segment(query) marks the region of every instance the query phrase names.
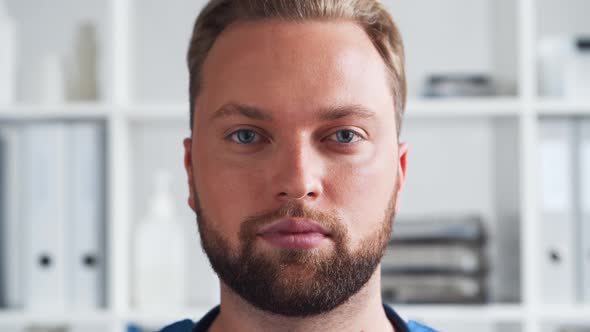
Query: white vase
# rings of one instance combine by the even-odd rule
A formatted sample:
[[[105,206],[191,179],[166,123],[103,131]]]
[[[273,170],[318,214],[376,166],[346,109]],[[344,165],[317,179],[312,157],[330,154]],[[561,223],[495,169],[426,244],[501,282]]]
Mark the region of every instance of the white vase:
[[[96,26],[90,22],[84,22],[79,27],[76,38],[75,51],[77,74],[78,81],[77,84],[77,93],[76,100],[90,101],[94,101],[98,100],[98,95],[97,62],[98,50]]]
[[[170,177],[168,173],[160,171],[156,175],[156,183],[155,190],[147,207],[148,214],[137,224],[135,236],[134,253],[134,278],[133,282],[135,305],[142,310],[148,310],[175,309],[184,308],[185,304],[186,249],[183,229],[173,210],[173,200],[170,190]]]
[[[58,105],[64,103],[66,100],[64,67],[62,62],[62,58],[57,54],[53,53],[48,53],[41,59],[39,74],[39,102],[48,105]]]

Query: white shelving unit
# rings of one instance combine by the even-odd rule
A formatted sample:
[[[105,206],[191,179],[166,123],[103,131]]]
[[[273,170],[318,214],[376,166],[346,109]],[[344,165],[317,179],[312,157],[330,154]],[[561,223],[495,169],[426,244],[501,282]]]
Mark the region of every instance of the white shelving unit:
[[[448,331],[484,331],[555,332],[544,325],[576,322],[590,324],[590,304],[553,305],[542,301],[539,295],[539,209],[537,204],[538,180],[538,127],[542,116],[572,117],[590,117],[590,101],[571,101],[545,98],[537,94],[536,44],[540,35],[551,32],[538,27],[548,16],[543,10],[554,9],[549,0],[457,0],[438,2],[384,0],[385,5],[391,8],[406,41],[410,93],[403,132],[417,141],[415,165],[410,150],[409,191],[402,199],[401,213],[411,214],[423,207],[433,214],[438,204],[455,213],[473,207],[490,219],[492,260],[501,271],[510,269],[503,257],[511,244],[516,248],[511,262],[520,267],[516,276],[501,272],[491,278],[496,291],[490,305],[407,305],[395,306],[404,318],[421,320],[436,326],[449,326]],[[206,274],[207,282],[190,290],[188,307],[178,312],[140,312],[133,307],[131,295],[130,246],[134,221],[140,217],[141,206],[146,204],[144,183],[150,169],[173,166],[179,188],[185,185],[182,170],[182,154],[153,166],[146,146],[150,132],[165,143],[174,142],[168,153],[180,152],[181,138],[188,135],[187,74],[183,72],[185,50],[193,21],[204,1],[85,0],[77,3],[72,0],[57,0],[56,6],[84,7],[88,4],[101,8],[98,18],[102,58],[102,99],[96,102],[45,106],[26,101],[0,106],[0,123],[39,120],[101,120],[107,128],[108,219],[107,224],[108,280],[106,309],[88,312],[33,313],[17,309],[0,309],[0,331],[33,323],[101,324],[104,331],[123,332],[128,322],[159,326],[184,318],[197,319],[216,303],[211,296],[201,294],[211,283],[211,272],[202,256],[192,256],[191,261],[196,267],[190,273],[192,280]],[[501,96],[484,98],[420,99],[419,87],[426,71],[488,70],[506,89]],[[514,162],[473,170],[476,180],[472,182],[466,178],[453,178],[460,188],[473,188],[473,202],[459,194],[443,199],[444,203],[418,200],[425,192],[419,177],[435,178],[433,187],[449,185],[446,179],[436,180],[445,170],[470,161],[469,153],[476,151],[483,159],[480,163],[510,161]],[[431,155],[443,156],[427,149],[431,131],[445,136],[440,139],[457,144],[459,135],[468,135],[476,145],[468,146],[464,156],[450,145],[447,158],[460,160],[441,170],[434,169]],[[589,13],[590,3],[583,0],[564,0],[562,10],[554,13],[557,22],[549,26],[567,26],[567,18],[560,17],[577,11]],[[187,188],[178,191],[180,217],[187,222],[190,236],[196,237],[193,216],[185,205]],[[8,0],[9,9],[30,7],[31,15],[36,15],[32,1]],[[514,228],[494,221],[507,215],[517,218]],[[571,32],[590,34],[590,23],[575,25]],[[189,244],[191,252],[199,252],[197,238]],[[509,145],[508,155],[496,158],[496,153]],[[516,281],[505,295],[504,281]],[[156,146],[152,153],[159,156],[164,148]],[[505,231],[512,231],[515,239],[505,238]],[[16,19],[28,14],[22,9]],[[501,138],[506,129],[511,135]],[[507,194],[512,200],[497,196]],[[414,141],[408,140],[411,150]]]

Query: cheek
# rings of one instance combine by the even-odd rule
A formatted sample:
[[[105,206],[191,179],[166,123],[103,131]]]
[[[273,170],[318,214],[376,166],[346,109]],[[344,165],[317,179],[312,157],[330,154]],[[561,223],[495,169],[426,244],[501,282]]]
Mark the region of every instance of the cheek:
[[[206,152],[195,155],[195,184],[201,205],[210,221],[215,223],[215,227],[224,233],[227,238],[231,237],[232,241],[237,241],[240,223],[251,214],[258,212],[256,203],[261,194],[261,172],[254,169],[231,163],[214,153],[201,150]]]
[[[377,153],[361,164],[341,165],[332,165],[330,174],[333,174],[326,187],[326,192],[343,213],[354,245],[359,241],[381,227],[384,218],[385,212],[394,190],[397,173],[397,164],[395,158],[395,153],[386,154],[382,153]]]

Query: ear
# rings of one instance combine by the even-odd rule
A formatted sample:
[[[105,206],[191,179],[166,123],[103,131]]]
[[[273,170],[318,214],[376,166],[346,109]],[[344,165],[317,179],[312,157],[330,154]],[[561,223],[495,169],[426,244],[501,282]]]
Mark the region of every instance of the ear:
[[[188,204],[196,213],[195,201],[195,197],[196,193],[194,193],[194,178],[192,164],[192,138],[185,138],[183,142],[184,148],[184,165],[187,176],[189,191]]]
[[[398,166],[398,172],[396,189],[397,191],[396,193],[395,212],[397,214],[399,209],[399,205],[400,195],[405,183],[406,175],[407,157],[408,147],[407,143],[399,143],[398,152],[398,159],[399,157]]]

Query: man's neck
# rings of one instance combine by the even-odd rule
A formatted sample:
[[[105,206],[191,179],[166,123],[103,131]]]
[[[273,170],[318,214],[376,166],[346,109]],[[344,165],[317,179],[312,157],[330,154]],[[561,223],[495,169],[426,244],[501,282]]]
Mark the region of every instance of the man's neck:
[[[225,285],[221,283],[221,296],[220,313],[211,326],[209,332],[242,331],[246,332],[263,331],[288,331],[292,332],[307,331],[320,331],[324,332],[339,331],[360,331],[395,332],[384,311],[381,298],[380,283],[380,269],[378,268],[369,281],[358,293],[354,295],[344,304],[327,313],[311,317],[297,318],[282,316],[269,313],[256,308],[244,300]]]

